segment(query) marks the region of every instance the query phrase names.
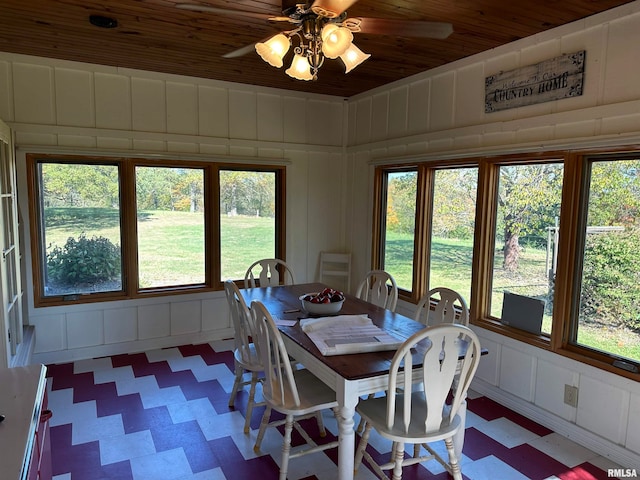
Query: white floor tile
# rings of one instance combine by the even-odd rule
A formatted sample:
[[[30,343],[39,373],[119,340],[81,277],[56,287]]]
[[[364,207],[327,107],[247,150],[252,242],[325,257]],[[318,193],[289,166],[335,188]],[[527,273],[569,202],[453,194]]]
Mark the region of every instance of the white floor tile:
[[[540,436],[518,425],[504,417],[499,418],[476,426],[475,428],[508,448],[512,448],[519,445],[533,441]]]
[[[182,448],[178,448],[146,456],[130,459],[131,467],[134,480],[175,480],[194,475]]]
[[[138,432],[108,437],[104,437],[99,441],[100,449],[101,464],[106,465],[156,453],[155,447],[150,430],[145,430]]]
[[[598,456],[596,453],[581,446],[557,433],[553,433],[528,442],[532,446],[567,466],[572,467],[579,465],[587,461],[590,461]]]

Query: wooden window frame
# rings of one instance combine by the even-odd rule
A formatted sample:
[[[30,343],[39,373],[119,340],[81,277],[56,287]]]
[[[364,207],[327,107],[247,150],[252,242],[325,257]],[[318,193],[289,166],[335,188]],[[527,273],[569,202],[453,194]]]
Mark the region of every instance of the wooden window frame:
[[[29,213],[30,243],[32,258],[32,274],[35,307],[41,307],[111,301],[223,290],[223,282],[220,278],[220,232],[219,171],[224,170],[267,172],[275,173],[276,210],[275,215],[275,256],[286,259],[286,165],[279,165],[209,160],[157,159],[100,155],[75,155],[26,153]],[[122,255],[122,290],[117,292],[100,292],[71,296],[44,296],[43,263],[40,224],[39,191],[37,165],[41,162],[58,162],[82,164],[99,164],[118,165],[119,172]],[[155,167],[200,168],[204,170],[204,184],[205,280],[202,284],[146,288],[138,288],[137,239],[137,228],[135,186],[135,170],[136,166]]]
[[[620,147],[568,150],[558,150],[474,157],[451,160],[415,162],[410,164],[386,164],[376,166],[374,177],[373,241],[372,246],[372,268],[383,268],[385,198],[386,176],[390,172],[414,169],[419,172],[416,215],[416,227],[414,259],[414,288],[412,292],[400,291],[400,299],[415,304],[425,291],[429,268],[430,231],[432,210],[430,197],[433,191],[433,179],[429,172],[441,168],[450,168],[466,164],[478,167],[478,177],[471,287],[472,294],[469,300],[470,323],[488,330],[630,379],[640,381],[640,373],[631,372],[614,365],[616,356],[571,343],[572,333],[576,328],[577,308],[576,299],[579,295],[580,280],[577,274],[582,261],[575,246],[583,243],[583,226],[587,184],[586,162],[601,158],[639,155],[640,144]],[[537,335],[505,325],[489,314],[496,220],[496,209],[499,166],[506,165],[552,162],[563,162],[564,168],[560,215],[560,228],[553,314],[551,334]]]

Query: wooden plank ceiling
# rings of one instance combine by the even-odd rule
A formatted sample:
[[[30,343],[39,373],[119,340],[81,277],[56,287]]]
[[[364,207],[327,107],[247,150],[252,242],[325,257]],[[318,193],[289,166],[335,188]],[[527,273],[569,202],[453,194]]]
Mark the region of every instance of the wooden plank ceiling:
[[[100,2],[81,0],[2,0],[0,7],[0,51],[153,71],[347,97],[388,83],[594,14],[629,2],[629,0],[439,0],[360,0],[348,9],[348,16],[406,20],[419,20],[451,23],[454,31],[447,39],[442,40],[364,33],[354,33],[354,43],[372,57],[346,75],[341,60],[326,60],[315,82],[295,80],[284,73],[290,62],[291,52],[285,58],[285,66],[279,69],[269,66],[253,51],[236,58],[223,58],[224,54],[264,39],[280,31],[292,29],[288,22],[270,22],[260,15],[247,16],[188,11],[175,7],[181,2],[270,15],[282,15],[282,0],[104,0]],[[111,17],[119,22],[116,28],[99,28],[89,23],[89,16],[97,14]]]

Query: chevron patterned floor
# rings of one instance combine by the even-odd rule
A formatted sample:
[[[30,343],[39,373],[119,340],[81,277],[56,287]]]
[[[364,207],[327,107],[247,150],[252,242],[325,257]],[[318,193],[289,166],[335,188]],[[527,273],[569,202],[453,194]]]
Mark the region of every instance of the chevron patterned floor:
[[[264,407],[254,409],[250,434],[243,434],[244,414],[248,393],[246,389],[237,396],[235,409],[230,409],[227,404],[233,381],[233,359],[230,342],[214,342],[209,344],[193,345],[51,365],[48,371],[48,406],[54,413],[51,423],[51,433],[54,480],[208,480],[277,479],[282,435],[277,429],[269,429],[259,453],[254,452],[253,446]],[[607,479],[607,469],[619,467],[606,459],[482,396],[471,394],[462,462],[463,478],[470,480],[514,480],[537,479],[586,480]],[[289,479],[334,480],[337,474],[335,449],[290,460]],[[403,479],[444,479],[450,478],[436,461],[403,469]],[[312,434],[320,441],[331,441],[337,434],[337,424],[328,412],[324,418],[328,433],[323,440],[313,430],[314,422],[308,423]],[[374,455],[382,458],[389,453],[390,443],[373,433],[370,444]],[[377,478],[363,465],[358,472],[356,479]]]

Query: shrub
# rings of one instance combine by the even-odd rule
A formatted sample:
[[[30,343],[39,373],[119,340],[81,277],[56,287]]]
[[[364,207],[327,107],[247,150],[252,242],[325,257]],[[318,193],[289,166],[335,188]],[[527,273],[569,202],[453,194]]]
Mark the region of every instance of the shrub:
[[[47,257],[48,275],[50,280],[62,285],[76,286],[82,284],[92,284],[112,280],[118,278],[121,272],[121,261],[120,248],[105,237],[93,237],[89,240],[84,233],[77,238],[69,237],[67,241],[63,247],[54,247]]]
[[[588,235],[586,242],[581,301],[581,321],[602,323],[611,327],[624,326],[632,330],[639,331],[640,327],[640,273],[640,231],[634,227],[621,232],[616,232]]]

